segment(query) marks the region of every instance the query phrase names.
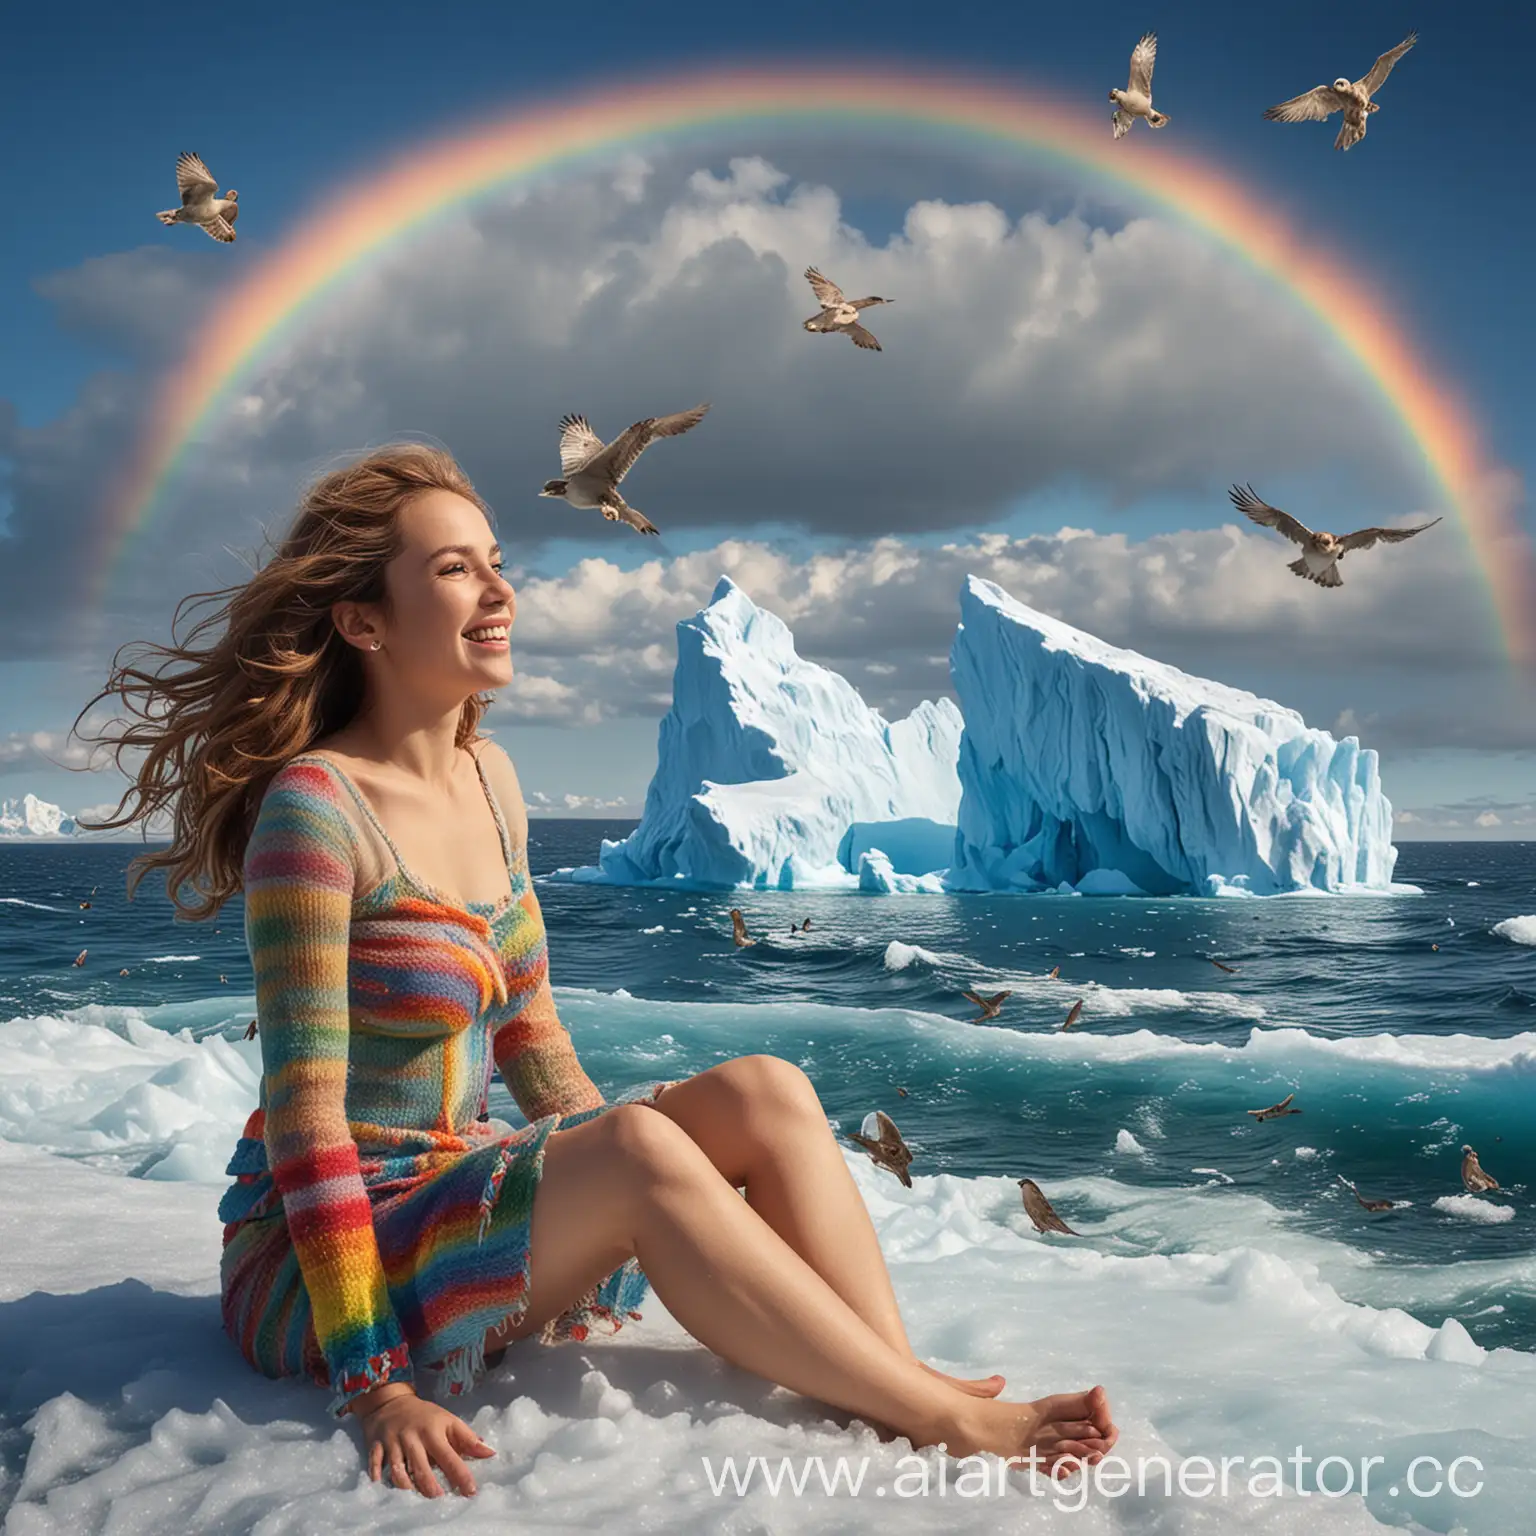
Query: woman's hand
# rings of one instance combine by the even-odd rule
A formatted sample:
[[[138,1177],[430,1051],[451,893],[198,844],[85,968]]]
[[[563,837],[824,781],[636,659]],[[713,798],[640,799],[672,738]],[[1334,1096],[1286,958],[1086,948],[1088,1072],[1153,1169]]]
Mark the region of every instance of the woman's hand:
[[[476,1494],[476,1482],[461,1456],[480,1458],[496,1455],[465,1422],[447,1409],[420,1398],[403,1382],[400,1391],[365,1406],[356,1416],[360,1417],[368,1453],[369,1476],[376,1483],[387,1469],[391,1483],[401,1489],[414,1487],[426,1497],[440,1497],[444,1491],[433,1472],[434,1464],[464,1497]]]

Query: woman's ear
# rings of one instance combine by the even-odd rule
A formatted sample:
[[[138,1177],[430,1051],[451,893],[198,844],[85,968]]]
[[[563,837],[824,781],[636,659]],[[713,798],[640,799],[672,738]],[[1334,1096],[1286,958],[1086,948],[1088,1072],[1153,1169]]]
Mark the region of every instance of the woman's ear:
[[[379,636],[376,623],[360,603],[352,601],[339,601],[331,605],[331,618],[336,629],[347,643],[361,649],[368,649]]]

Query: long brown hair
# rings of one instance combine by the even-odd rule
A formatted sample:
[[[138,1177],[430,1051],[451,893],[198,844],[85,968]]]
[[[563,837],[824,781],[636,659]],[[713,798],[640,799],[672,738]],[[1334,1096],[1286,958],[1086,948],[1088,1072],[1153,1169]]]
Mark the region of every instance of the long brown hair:
[[[432,488],[454,492],[492,514],[451,454],[435,446],[408,442],[387,445],[312,482],[274,556],[243,584],[183,598],[172,617],[172,644],[132,641],[115,652],[108,684],[79,712],[72,735],[90,709],[108,697],[120,697],[136,721],[114,720],[84,741],[109,745],[116,764],[133,780],[110,818],[79,825],[101,831],[146,821],[171,807],[173,835],[170,847],[138,856],[129,865],[128,897],[152,869],[167,868],[167,892],[181,915],[196,920],[210,918],[241,887],[245,848],[268,783],[288,760],[350,722],[363,702],[364,676],[359,653],[336,631],[329,609],[337,601],[384,602],[384,567],[400,550],[399,514],[415,495]],[[476,694],[463,703],[455,743],[471,743],[490,697]],[[184,607],[219,604],[180,641],[175,637]],[[136,769],[123,769],[122,754],[132,748],[146,751]]]

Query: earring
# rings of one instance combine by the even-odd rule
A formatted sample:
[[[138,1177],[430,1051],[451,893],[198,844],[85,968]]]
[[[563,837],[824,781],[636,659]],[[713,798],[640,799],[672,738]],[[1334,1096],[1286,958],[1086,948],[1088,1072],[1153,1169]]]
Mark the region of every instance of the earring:
[[[370,647],[371,650],[376,651],[381,648],[381,642],[375,639],[371,642]]]

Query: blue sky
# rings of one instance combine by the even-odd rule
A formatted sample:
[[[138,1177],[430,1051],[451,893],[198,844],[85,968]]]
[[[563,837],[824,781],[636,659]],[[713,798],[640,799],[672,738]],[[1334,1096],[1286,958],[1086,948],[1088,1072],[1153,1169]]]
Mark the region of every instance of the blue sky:
[[[1142,29],[1159,33],[1155,99],[1173,118],[1164,138],[1239,177],[1362,273],[1471,407],[1493,457],[1532,483],[1529,260],[1535,218],[1518,119],[1536,27],[1528,8],[1473,3],[1435,17],[1410,4],[1292,5],[1281,11],[1190,4],[1041,8],[967,2],[936,7],[589,5],[580,10],[449,4],[383,4],[34,8],[8,19],[3,142],[31,147],[0,160],[0,193],[20,217],[0,253],[0,460],[15,478],[0,542],[15,643],[0,651],[0,797],[31,790],[73,809],[117,795],[111,775],[72,776],[49,764],[50,743],[93,689],[104,655],[78,647],[79,551],[92,526],[82,512],[122,471],[143,401],[234,275],[288,235],[330,182],[368,176],[394,153],[520,103],[645,72],[802,57],[969,67],[1041,84],[1103,113]],[[518,556],[550,613],[602,602],[579,561],[633,571],[645,557],[669,561],[644,604],[650,671],[620,679],[609,637],[582,656],[531,620],[528,671],[547,685],[511,706],[502,731],[531,789],[578,810],[637,804],[651,769],[671,625],[708,592],[724,540],[755,541],[789,562],[752,595],[785,613],[808,655],[840,667],[883,709],[905,708],[944,679],[888,638],[877,655],[837,621],[876,599],[849,587],[825,614],[809,598],[808,562],[855,559],[884,533],[918,549],[1079,529],[1138,542],[1228,522],[1219,487],[1239,477],[1324,527],[1415,511],[1413,476],[1364,381],[1332,381],[1331,438],[1306,417],[1306,349],[1323,343],[1227,253],[1218,272],[1231,315],[1203,334],[1198,296],[1179,289],[1193,237],[1172,226],[1149,245],[1146,263],[1167,262],[1167,331],[1201,349],[1223,334],[1273,366],[1254,382],[1241,467],[1189,443],[1178,476],[1126,498],[1098,474],[1125,438],[1112,421],[1097,442],[1086,428],[1049,468],[956,509],[881,526],[880,497],[849,483],[802,501],[790,465],[771,509],[704,508],[681,451],[646,471],[644,507],[676,509],[661,552],[577,525],[521,541]],[[1125,616],[1076,595],[1060,616],[1193,670],[1269,694],[1378,747],[1403,835],[1531,836],[1536,820],[1536,716],[1530,692],[1469,641],[1483,594],[1457,534],[1436,551],[1400,546],[1325,615],[1277,586],[1268,627],[1145,617],[1133,583]],[[1008,287],[1010,264],[1060,261],[1097,295],[1127,277],[1059,224],[1075,205],[1110,233],[1148,212],[1034,167],[1008,170],[938,150],[865,141],[810,144],[765,135],[648,156],[646,189],[630,208],[590,207],[594,182],[542,189],[532,206],[476,211],[477,240],[506,242],[505,272],[574,258],[561,233],[589,229],[589,250],[645,245],[645,262],[664,263],[667,223],[749,202],[788,239],[817,226],[794,210],[803,189],[835,193],[848,270],[911,243],[913,204],[994,202],[1012,223],[1037,210],[1052,230],[975,268],[999,320],[1028,321],[1032,292]],[[352,376],[385,407],[339,415],[331,449],[416,428],[440,435],[525,531],[524,460],[505,478],[482,421],[430,406],[444,391],[411,388],[409,358],[359,350]],[[221,549],[272,523],[325,443],[325,406],[276,372],[264,385],[308,415],[300,451],[244,440],[257,490],[220,499],[214,514],[169,513],[163,549],[191,550],[212,573]],[[1415,25],[1421,38],[1384,87],[1365,142],[1344,156],[1330,149],[1336,125],[1266,123],[1262,107],[1342,73],[1357,76]],[[576,408],[638,415],[676,407],[693,377],[724,380],[716,343],[648,335],[637,318],[632,353],[667,398],[594,384]],[[174,201],[173,157],[192,147],[243,197],[238,245],[229,249],[151,218]],[[886,354],[830,359],[852,419],[873,445],[898,397],[862,396],[867,363],[953,380],[901,332],[919,292],[888,313]],[[149,550],[103,639],[161,638],[185,574]],[[453,324],[452,309],[403,258],[391,312],[423,328]],[[922,235],[932,262],[966,261],[987,239],[973,219],[946,216]],[[1158,404],[1216,387],[1179,356],[1149,375],[1143,422]],[[708,252],[721,283],[753,284],[728,218]],[[605,361],[573,331],[562,386],[575,394]],[[466,267],[464,303],[482,315],[497,293]],[[794,386],[766,366],[759,420]],[[516,399],[541,416],[569,408],[522,383]],[[757,157],[784,177],[731,171],[732,156]],[[789,270],[830,254],[772,250]],[[530,321],[500,320],[512,349]],[[1214,611],[1197,584],[1180,601]],[[1122,558],[1106,544],[1097,581]]]

